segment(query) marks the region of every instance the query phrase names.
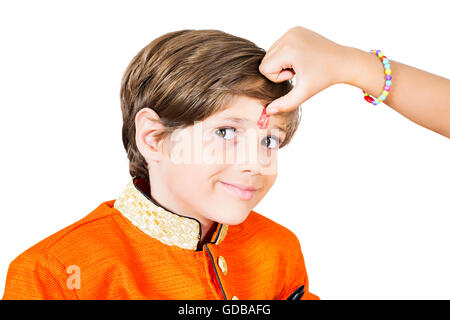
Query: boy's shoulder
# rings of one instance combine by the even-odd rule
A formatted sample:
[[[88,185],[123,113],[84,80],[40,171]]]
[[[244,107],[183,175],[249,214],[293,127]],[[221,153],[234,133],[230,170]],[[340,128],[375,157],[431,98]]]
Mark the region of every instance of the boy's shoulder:
[[[20,254],[15,260],[19,260],[26,257],[30,258],[37,255],[48,254],[58,256],[63,248],[77,247],[82,242],[86,242],[90,241],[89,237],[100,234],[93,233],[91,229],[97,229],[100,233],[107,224],[111,224],[107,219],[118,212],[111,209],[115,200],[109,200],[103,202],[96,208],[84,217],[64,228],[54,233],[35,244]],[[89,229],[89,232],[85,232]]]
[[[84,275],[94,272],[87,268],[89,262],[93,262],[94,265],[100,263],[105,256],[100,249],[106,246],[102,242],[105,233],[111,235],[107,241],[111,242],[115,231],[114,220],[110,218],[117,212],[111,209],[115,200],[110,200],[101,203],[98,207],[82,218],[74,223],[56,232],[27,249],[20,254],[10,263],[5,286],[5,293],[3,299],[77,299],[75,292],[62,284],[66,282],[69,273],[73,272],[72,267],[83,268]]]

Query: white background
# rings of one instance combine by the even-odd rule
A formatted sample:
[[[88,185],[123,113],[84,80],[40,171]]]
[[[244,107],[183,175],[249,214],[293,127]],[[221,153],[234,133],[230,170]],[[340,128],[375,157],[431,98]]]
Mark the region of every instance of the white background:
[[[139,50],[155,38],[167,32],[182,29],[217,29],[249,39],[266,50],[290,28],[300,24],[338,43],[366,50],[381,49],[388,58],[446,77],[450,78],[448,2],[444,1],[382,1],[163,1],[109,1],[2,1],[0,7],[0,109],[1,162],[0,171],[0,292],[2,296],[9,263],[19,254],[39,241],[85,216],[104,201],[115,199],[128,181],[128,163],[121,139],[120,80],[127,65]],[[290,145],[280,151],[279,176],[273,188],[254,210],[287,227],[297,234],[302,246],[310,281],[310,290],[324,299],[450,299],[450,232],[450,139],[415,124],[383,104],[374,107],[364,101],[361,89],[340,83],[323,91],[303,103],[303,117],[299,128]]]

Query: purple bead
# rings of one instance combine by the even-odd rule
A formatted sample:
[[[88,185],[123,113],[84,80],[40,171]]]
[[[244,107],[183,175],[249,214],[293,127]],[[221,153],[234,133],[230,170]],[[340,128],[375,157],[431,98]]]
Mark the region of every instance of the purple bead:
[[[388,86],[386,86],[385,85],[384,90],[389,91],[390,91],[390,87]]]
[[[392,78],[392,76],[390,75],[386,75],[386,80],[391,80]]]
[[[376,53],[377,56],[381,51],[382,50],[377,50]]]

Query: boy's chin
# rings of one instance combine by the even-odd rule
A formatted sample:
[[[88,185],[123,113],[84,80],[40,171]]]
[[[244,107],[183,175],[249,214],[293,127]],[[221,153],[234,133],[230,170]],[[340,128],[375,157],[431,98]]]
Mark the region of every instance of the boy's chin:
[[[251,210],[247,211],[249,212],[244,212],[238,213],[240,212],[235,212],[234,214],[230,214],[231,210],[230,208],[230,211],[222,218],[224,219],[218,219],[217,222],[228,225],[236,225],[240,224],[245,221],[249,214]]]

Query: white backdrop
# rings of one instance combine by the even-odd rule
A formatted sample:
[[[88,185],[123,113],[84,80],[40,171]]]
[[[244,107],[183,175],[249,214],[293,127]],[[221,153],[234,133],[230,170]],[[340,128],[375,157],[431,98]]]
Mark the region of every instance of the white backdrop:
[[[2,151],[0,171],[1,214],[0,219],[0,292],[2,297],[9,263],[19,254],[39,241],[88,214],[103,201],[115,199],[129,179],[127,158],[121,142],[120,80],[128,63],[141,48],[163,33],[181,29],[217,29],[249,39],[266,50],[290,28],[300,24],[338,43],[366,50],[381,48],[388,58],[449,78],[450,24],[445,1],[395,1],[385,3],[370,1],[164,1],[162,5],[152,1],[111,1],[5,1],[0,4],[0,131]],[[300,239],[310,280],[310,290],[324,299],[450,299],[450,232],[450,139],[415,124],[383,104],[374,107],[365,102],[361,89],[340,83],[323,91],[304,102],[301,124],[291,144],[280,152],[278,182],[254,210],[291,229]]]

